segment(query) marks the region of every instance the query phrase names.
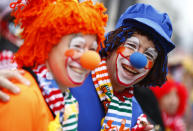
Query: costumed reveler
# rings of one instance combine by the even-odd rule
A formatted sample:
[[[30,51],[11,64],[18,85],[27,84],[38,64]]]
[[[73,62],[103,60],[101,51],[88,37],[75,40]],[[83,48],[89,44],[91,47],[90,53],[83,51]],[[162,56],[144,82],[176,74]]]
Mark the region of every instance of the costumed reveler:
[[[175,46],[171,40],[172,30],[172,26],[169,17],[166,13],[160,13],[154,8],[150,5],[142,4],[135,4],[127,9],[121,16],[118,22],[114,31],[110,32],[106,35],[105,47],[100,50],[102,61],[99,67],[98,67],[92,71],[92,79],[97,92],[100,99],[105,109],[105,115],[102,121],[102,129],[100,129],[104,131],[113,130],[119,131],[140,130],[150,130],[152,127],[147,120],[145,114],[143,114],[141,109],[134,96],[133,88],[145,88],[151,85],[162,85],[166,81],[167,67],[167,55]]]
[[[152,87],[151,89],[154,93],[158,100],[160,108],[162,112],[162,117],[167,131],[185,131],[186,129],[185,123],[184,122],[182,118],[184,113],[186,109],[187,103],[188,93],[186,87],[181,83],[171,79],[170,79],[161,87]]]
[[[19,67],[27,67],[33,69],[32,73],[37,79],[38,85],[33,76],[26,72],[24,76],[31,81],[31,86],[27,87],[24,85],[13,80],[13,82],[21,89],[21,93],[18,95],[14,95],[10,94],[11,101],[5,104],[0,102],[0,112],[2,117],[0,119],[0,130],[8,131],[13,130],[39,131],[56,130],[77,130],[78,116],[79,109],[77,100],[73,97],[68,88],[78,86],[82,84],[91,70],[95,68],[100,62],[100,56],[96,51],[100,49],[101,44],[104,40],[104,27],[107,21],[107,15],[104,13],[105,9],[103,5],[99,3],[93,5],[92,1],[87,1],[80,3],[75,0],[26,0],[26,2],[22,2],[22,0],[17,0],[16,2],[12,2],[10,6],[13,10],[12,14],[15,18],[15,23],[21,25],[22,31],[21,36],[24,42],[16,54],[15,59]]]

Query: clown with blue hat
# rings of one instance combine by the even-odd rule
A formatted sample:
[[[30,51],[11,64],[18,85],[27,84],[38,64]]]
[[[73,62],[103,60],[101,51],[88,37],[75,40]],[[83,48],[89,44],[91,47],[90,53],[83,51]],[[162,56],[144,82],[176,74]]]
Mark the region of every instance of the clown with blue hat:
[[[102,58],[102,63],[95,69],[94,69],[87,79],[85,84],[81,87],[82,91],[92,92],[90,86],[94,86],[106,113],[99,113],[96,119],[102,118],[101,123],[101,130],[105,131],[110,130],[117,130],[115,131],[123,130],[127,131],[132,130],[150,130],[154,127],[147,121],[146,117],[143,113],[141,108],[134,96],[133,88],[136,88],[162,85],[166,81],[167,67],[167,55],[175,46],[171,40],[172,30],[172,26],[169,17],[166,13],[161,13],[150,5],[142,4],[136,4],[129,7],[121,16],[116,26],[115,30],[110,32],[106,35],[106,39],[104,43],[105,46],[99,51]],[[79,102],[82,100],[81,96],[77,93],[79,89],[75,88],[70,90]],[[84,110],[88,110],[81,105],[86,102],[80,102],[80,120],[84,117]],[[102,112],[103,108],[98,109],[97,105],[98,103],[96,99],[93,106],[92,112]],[[79,130],[84,129],[80,126],[84,122],[79,121]],[[84,86],[89,86],[90,89],[86,89]],[[91,96],[88,101],[92,101]],[[93,82],[90,84],[91,78]],[[95,126],[99,130],[99,126]]]

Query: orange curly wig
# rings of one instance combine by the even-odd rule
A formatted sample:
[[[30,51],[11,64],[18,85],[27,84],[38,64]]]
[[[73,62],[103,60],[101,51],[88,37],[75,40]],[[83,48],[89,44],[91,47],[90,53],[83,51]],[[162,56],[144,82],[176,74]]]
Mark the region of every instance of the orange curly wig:
[[[80,3],[75,0],[26,0],[25,5],[21,0],[17,0],[17,2],[11,2],[10,6],[13,10],[12,15],[16,18],[15,23],[20,24],[23,29],[22,36],[24,40],[24,44],[20,48],[18,52],[16,53],[15,58],[16,61],[20,67],[24,66],[29,67],[36,67],[37,65],[45,63],[48,57],[49,52],[51,51],[52,47],[59,43],[62,37],[66,35],[75,33],[92,34],[96,34],[97,36],[98,46],[100,50],[101,42],[103,46],[104,36],[105,31],[103,26],[106,26],[107,20],[107,15],[104,13],[106,9],[103,4],[97,3],[94,6],[91,0]]]

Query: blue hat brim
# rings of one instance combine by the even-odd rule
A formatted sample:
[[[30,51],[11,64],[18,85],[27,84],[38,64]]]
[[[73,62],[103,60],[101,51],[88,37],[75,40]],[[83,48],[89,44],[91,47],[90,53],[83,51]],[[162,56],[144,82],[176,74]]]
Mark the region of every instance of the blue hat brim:
[[[116,28],[118,28],[123,25],[120,24],[123,24],[125,20],[129,21],[128,20],[139,22],[138,23],[146,26],[152,29],[156,32],[163,38],[168,42],[167,45],[163,45],[167,53],[171,51],[171,50],[175,48],[175,45],[164,31],[160,26],[161,25],[159,25],[153,21],[150,20],[145,18],[124,18],[124,20],[118,22],[116,26]]]

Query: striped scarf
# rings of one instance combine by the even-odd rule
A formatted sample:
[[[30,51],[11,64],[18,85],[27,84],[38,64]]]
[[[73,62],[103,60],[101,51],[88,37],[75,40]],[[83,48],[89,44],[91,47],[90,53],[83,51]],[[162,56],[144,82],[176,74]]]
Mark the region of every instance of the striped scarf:
[[[58,122],[60,126],[59,127],[60,130],[71,131],[77,131],[78,119],[78,104],[77,100],[73,97],[68,88],[65,93],[62,94],[62,93],[52,75],[47,69],[45,65],[39,65],[36,69],[33,70],[35,74],[36,73],[39,83],[39,86],[42,94],[50,109],[54,114],[55,116],[59,116],[59,122]],[[53,131],[53,128],[52,126],[52,131]],[[58,129],[54,129],[54,130],[58,130]]]
[[[96,90],[101,101],[102,102],[106,112],[106,116],[105,117],[102,121],[102,127],[101,131],[107,131],[111,130],[120,131],[129,131],[131,127],[132,113],[132,104],[133,88],[128,88],[130,89],[127,94],[131,94],[130,97],[122,96],[124,99],[124,101],[122,101],[113,93],[113,89],[111,84],[110,77],[109,79],[106,63],[106,59],[102,59],[101,63],[100,64],[96,69],[92,71],[92,77]]]

